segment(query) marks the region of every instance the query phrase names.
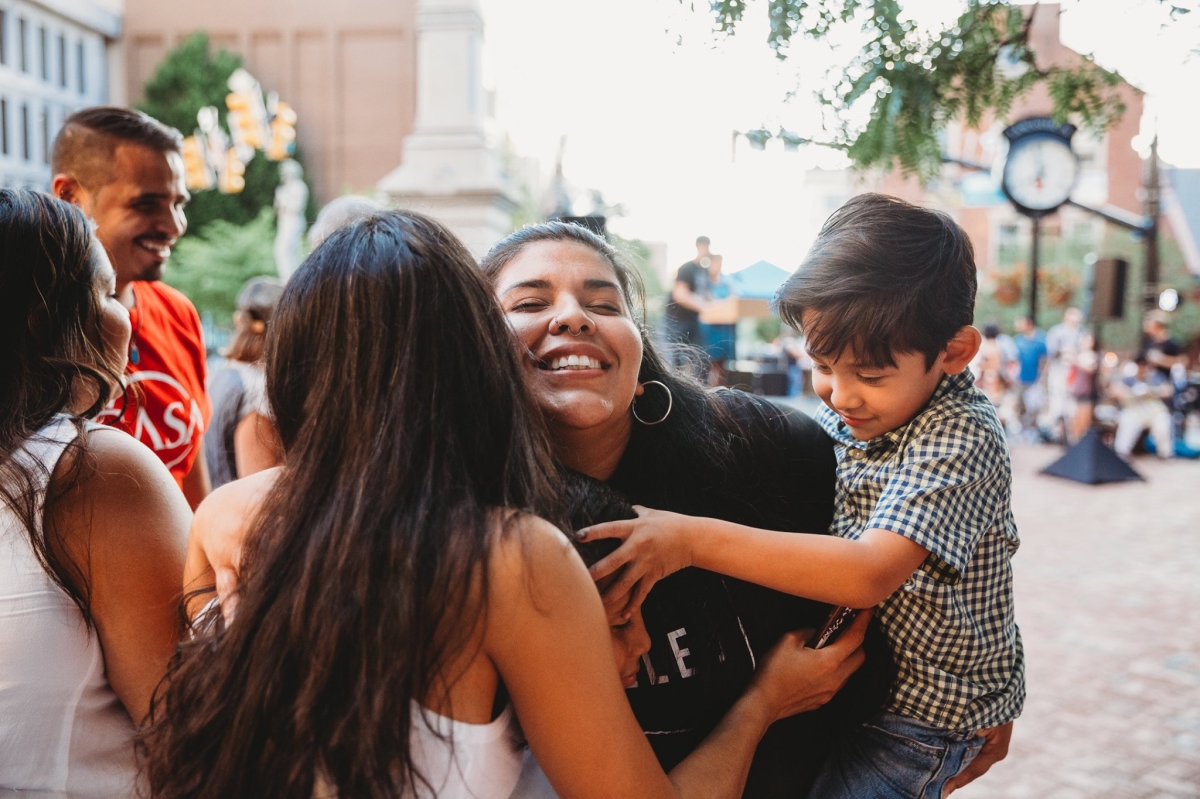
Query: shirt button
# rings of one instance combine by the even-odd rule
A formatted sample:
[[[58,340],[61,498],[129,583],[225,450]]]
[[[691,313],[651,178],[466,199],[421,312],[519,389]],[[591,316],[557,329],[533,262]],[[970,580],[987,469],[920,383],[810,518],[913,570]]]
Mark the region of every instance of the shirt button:
[[[849,448],[849,455],[854,459],[860,459],[864,457],[864,453],[862,450],[855,448]]]

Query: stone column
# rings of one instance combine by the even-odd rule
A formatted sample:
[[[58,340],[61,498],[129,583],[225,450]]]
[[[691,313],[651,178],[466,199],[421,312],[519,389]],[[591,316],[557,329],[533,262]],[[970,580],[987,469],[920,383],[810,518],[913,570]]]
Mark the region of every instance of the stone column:
[[[379,181],[377,188],[401,207],[424,212],[448,226],[478,258],[509,231],[516,204],[498,154],[487,146],[484,133],[485,99],[480,76],[483,21],[477,0],[419,0],[417,11],[417,109],[413,132],[402,143],[402,164]]]

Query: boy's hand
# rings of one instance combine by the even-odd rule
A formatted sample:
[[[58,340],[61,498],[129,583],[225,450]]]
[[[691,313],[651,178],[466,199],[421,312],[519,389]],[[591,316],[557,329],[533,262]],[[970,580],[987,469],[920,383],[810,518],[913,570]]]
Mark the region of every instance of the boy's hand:
[[[626,618],[640,607],[654,584],[664,577],[690,565],[692,561],[687,532],[688,525],[697,522],[693,517],[634,505],[639,518],[604,523],[583,529],[578,533],[587,541],[609,538],[621,539],[624,543],[616,550],[590,567],[591,576],[598,581],[621,570],[616,580],[605,589],[602,596],[606,610],[612,616]]]

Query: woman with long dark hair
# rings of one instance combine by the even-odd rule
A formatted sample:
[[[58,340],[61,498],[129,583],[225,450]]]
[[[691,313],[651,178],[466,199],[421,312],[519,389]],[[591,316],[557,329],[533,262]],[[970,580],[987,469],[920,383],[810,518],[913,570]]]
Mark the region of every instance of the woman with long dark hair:
[[[287,284],[268,336],[267,387],[284,451],[283,465],[215,491],[198,511],[187,573],[192,588],[209,589],[213,578],[199,542],[229,532],[246,536],[236,613],[201,614],[195,637],[183,646],[147,735],[150,786],[157,797],[508,797],[521,768],[515,719],[557,792],[567,796],[659,797],[738,794],[754,744],[769,722],[824,691],[795,678],[797,661],[832,675],[846,656],[778,658],[777,680],[763,680],[698,754],[666,778],[624,699],[598,593],[566,538],[542,517],[558,521],[558,475],[537,409],[523,384],[509,329],[471,255],[443,227],[417,214],[394,212],[368,217],[334,234],[315,250]]]
[[[125,434],[90,422],[120,389],[130,337],[129,314],[115,296],[115,274],[83,213],[69,204],[30,190],[0,190],[0,457],[0,742],[0,788],[77,797],[136,796],[136,724],[143,720],[178,639],[177,604],[190,510],[166,468],[149,450]]]

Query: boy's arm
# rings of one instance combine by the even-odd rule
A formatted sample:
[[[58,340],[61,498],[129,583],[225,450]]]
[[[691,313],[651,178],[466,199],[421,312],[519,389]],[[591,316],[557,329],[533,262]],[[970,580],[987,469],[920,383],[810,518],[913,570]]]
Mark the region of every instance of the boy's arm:
[[[929,551],[905,537],[883,529],[869,529],[857,540],[836,537],[760,530],[717,519],[694,517],[635,506],[639,518],[597,525],[584,531],[588,540],[617,537],[626,543],[591,568],[593,578],[598,580],[621,569],[620,577],[604,592],[608,608],[631,610],[640,605],[655,582],[678,570],[692,565],[778,590],[830,603],[858,608],[872,607],[887,598],[923,563]]]
[[[856,540],[790,533],[772,533],[719,521],[638,509],[639,519],[589,528],[588,539],[618,537],[629,541],[592,568],[593,576],[612,573],[629,563],[605,595],[609,610],[619,608],[624,594],[637,606],[657,580],[688,565],[705,568],[794,594],[853,607],[868,607],[891,595],[929,556],[935,579],[953,582],[967,565],[983,533],[1004,523],[1011,483],[1007,451],[997,424],[988,426],[977,412],[948,418],[911,441],[864,524],[865,533]]]

